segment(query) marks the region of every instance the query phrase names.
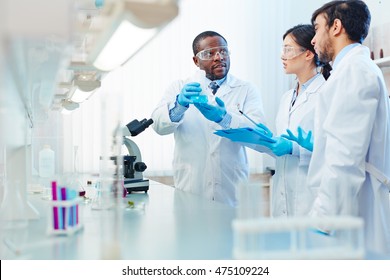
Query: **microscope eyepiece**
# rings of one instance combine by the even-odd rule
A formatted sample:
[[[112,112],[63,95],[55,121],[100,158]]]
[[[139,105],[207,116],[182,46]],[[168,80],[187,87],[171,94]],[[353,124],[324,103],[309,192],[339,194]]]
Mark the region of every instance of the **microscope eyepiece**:
[[[126,125],[128,129],[130,132],[131,136],[135,136],[142,132],[147,128],[153,123],[153,120],[151,119],[144,119],[140,121],[137,120],[137,118]]]

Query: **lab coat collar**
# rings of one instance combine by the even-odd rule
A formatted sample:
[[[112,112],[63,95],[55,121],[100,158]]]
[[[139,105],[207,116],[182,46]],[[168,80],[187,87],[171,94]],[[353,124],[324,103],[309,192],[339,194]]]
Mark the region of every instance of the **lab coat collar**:
[[[316,77],[310,84],[305,91],[304,90],[305,95],[311,94],[317,92],[320,87],[322,86],[325,81],[325,79],[322,74],[318,73],[316,76]]]
[[[290,113],[294,112],[295,110],[303,104],[306,103],[310,95],[317,92],[322,85],[324,84],[325,80],[322,74],[320,74],[316,76],[316,77],[308,86],[305,91],[299,94],[296,101],[294,106],[291,108]]]
[[[346,49],[346,52],[344,53],[340,59],[336,58],[337,60],[337,68],[336,68],[332,66],[333,70],[331,72],[331,76],[327,80],[332,79],[334,73],[338,71],[338,69],[345,63],[349,63],[343,61],[348,61],[348,58],[352,55],[359,53],[368,57],[370,56],[370,51],[368,47],[360,44],[358,43],[355,44],[353,44],[354,46],[355,47]],[[343,52],[345,49],[345,48],[342,50]],[[339,52],[339,54],[338,57],[340,54]]]
[[[347,53],[355,47],[362,45],[359,43],[354,43],[349,45],[348,45],[343,48],[336,57],[333,63],[332,64],[332,68],[335,69],[337,68],[337,66],[341,60],[345,57]]]
[[[225,80],[220,86],[220,88],[215,95],[216,96],[221,97],[231,92],[233,88],[238,87],[244,84],[244,82],[238,79],[232,75],[228,73]]]
[[[236,78],[232,75],[228,73],[224,78],[220,80],[216,80],[216,83],[217,81],[218,85],[223,86],[225,85],[231,87],[237,87],[242,85],[243,83],[244,82]],[[208,83],[210,83],[212,81],[207,78],[206,78]]]
[[[226,79],[225,84],[229,90],[229,91],[234,88],[242,86],[246,84],[247,83],[242,80],[238,79],[235,76],[228,74]]]

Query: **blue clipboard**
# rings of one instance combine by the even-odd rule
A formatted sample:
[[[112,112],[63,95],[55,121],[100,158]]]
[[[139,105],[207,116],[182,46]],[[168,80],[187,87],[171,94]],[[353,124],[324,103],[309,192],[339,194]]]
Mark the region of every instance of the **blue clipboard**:
[[[246,143],[259,144],[259,141],[266,141],[271,143],[275,143],[277,141],[274,139],[266,135],[259,130],[258,130],[254,128],[247,127],[243,127],[245,128],[230,129],[222,130],[217,130],[213,133],[219,136],[227,138],[235,142],[242,142]]]

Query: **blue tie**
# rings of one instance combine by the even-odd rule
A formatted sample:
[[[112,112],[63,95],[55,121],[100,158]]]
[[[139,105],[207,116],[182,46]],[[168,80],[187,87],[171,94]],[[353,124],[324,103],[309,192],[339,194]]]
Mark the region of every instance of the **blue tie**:
[[[209,85],[208,87],[211,89],[212,89],[212,93],[215,94],[220,86],[214,81],[212,81]]]

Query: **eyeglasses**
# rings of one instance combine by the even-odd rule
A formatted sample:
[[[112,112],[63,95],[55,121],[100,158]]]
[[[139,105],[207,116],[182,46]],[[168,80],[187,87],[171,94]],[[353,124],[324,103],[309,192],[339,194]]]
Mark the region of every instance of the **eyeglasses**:
[[[306,51],[306,49],[301,47],[297,50],[295,47],[289,46],[283,46],[281,50],[281,55],[283,59],[292,59]]]
[[[197,53],[196,56],[202,60],[210,60],[214,59],[215,55],[218,53],[220,57],[224,59],[229,57],[230,53],[227,46],[218,46],[220,47],[215,47],[203,50]]]

